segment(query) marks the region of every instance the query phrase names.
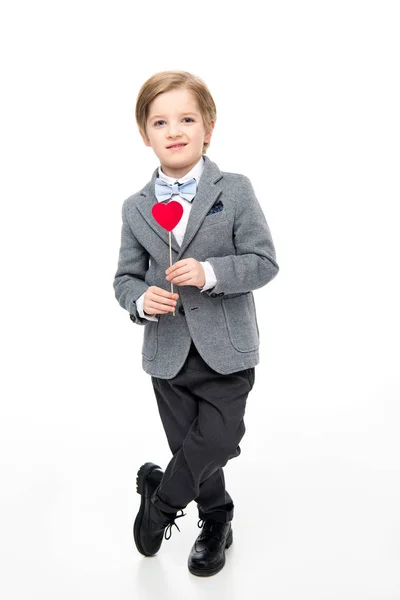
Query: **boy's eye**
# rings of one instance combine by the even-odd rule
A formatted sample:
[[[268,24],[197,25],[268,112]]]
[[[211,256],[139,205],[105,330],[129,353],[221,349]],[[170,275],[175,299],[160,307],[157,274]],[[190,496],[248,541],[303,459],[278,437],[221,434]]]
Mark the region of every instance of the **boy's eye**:
[[[156,125],[159,123],[163,123],[166,121],[162,120],[159,120],[154,123]],[[189,119],[189,120],[194,122],[194,119],[193,119],[189,117],[185,117],[184,119]]]

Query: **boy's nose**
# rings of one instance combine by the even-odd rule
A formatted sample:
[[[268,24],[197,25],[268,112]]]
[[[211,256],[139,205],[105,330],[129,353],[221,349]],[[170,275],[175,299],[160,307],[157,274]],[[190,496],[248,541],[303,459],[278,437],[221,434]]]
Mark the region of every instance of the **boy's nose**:
[[[171,143],[174,143],[177,136],[181,135],[181,131],[179,123],[178,125],[170,125],[168,132],[168,137]]]

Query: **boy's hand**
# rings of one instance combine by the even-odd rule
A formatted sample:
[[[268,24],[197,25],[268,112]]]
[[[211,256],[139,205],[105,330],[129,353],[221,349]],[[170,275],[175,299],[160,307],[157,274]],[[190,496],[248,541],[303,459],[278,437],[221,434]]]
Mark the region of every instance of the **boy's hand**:
[[[164,314],[175,311],[176,301],[180,296],[176,293],[172,293],[153,285],[148,287],[144,296],[143,309],[145,313],[149,315],[160,314]]]
[[[195,258],[188,258],[180,260],[166,270],[167,280],[177,285],[190,285],[198,287],[200,290],[205,284],[205,272],[203,266]]]

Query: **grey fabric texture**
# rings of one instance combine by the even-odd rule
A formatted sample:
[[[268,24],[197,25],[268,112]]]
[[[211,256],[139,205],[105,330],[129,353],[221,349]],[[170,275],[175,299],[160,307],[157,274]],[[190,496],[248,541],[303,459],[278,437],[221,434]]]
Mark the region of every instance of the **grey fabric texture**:
[[[217,372],[225,374],[255,366],[259,363],[259,350],[260,338],[253,291],[264,286],[276,276],[279,270],[275,249],[268,224],[249,178],[244,175],[222,171],[204,154],[205,164],[194,199],[182,245],[171,236],[173,264],[184,258],[194,258],[199,261],[210,261],[218,281],[214,288],[201,292],[196,286],[174,285],[174,291],[180,295],[174,317],[172,313],[157,315],[157,322],[141,318],[137,311],[135,302],[151,284],[172,291],[164,271],[170,266],[169,247],[169,232],[158,224],[152,214],[152,206],[157,203],[154,191],[155,180],[158,175],[158,168],[154,171],[151,179],[142,189],[125,200],[122,206],[122,228],[118,264],[113,283],[116,298],[121,306],[128,311],[132,322],[144,326],[142,349],[142,368],[151,376],[167,379],[173,378],[181,369],[188,354],[192,338],[204,361]],[[219,208],[221,202],[223,210],[211,211],[215,204]]]

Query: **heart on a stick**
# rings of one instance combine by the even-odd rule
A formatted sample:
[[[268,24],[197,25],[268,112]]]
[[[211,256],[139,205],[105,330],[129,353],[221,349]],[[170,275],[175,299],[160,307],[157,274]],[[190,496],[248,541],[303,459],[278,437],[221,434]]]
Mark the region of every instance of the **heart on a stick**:
[[[159,225],[168,231],[172,231],[174,229],[181,219],[183,214],[183,209],[182,205],[178,202],[173,200],[165,204],[159,202],[152,207],[152,215]]]

